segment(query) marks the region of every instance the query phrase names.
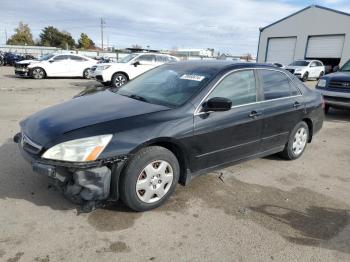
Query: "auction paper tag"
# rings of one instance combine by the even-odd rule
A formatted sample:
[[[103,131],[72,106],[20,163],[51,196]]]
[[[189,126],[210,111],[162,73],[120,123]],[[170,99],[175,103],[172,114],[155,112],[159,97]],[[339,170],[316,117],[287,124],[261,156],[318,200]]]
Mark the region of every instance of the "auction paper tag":
[[[205,77],[203,76],[191,74],[185,74],[181,76],[180,79],[189,80],[195,81],[199,81],[199,82],[203,80]]]

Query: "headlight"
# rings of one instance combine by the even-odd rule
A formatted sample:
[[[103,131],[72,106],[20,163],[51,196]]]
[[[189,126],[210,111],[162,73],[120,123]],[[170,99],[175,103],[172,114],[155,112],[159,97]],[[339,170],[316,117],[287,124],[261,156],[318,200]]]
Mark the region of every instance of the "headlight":
[[[100,136],[96,136],[79,139],[68,141],[54,146],[47,150],[42,156],[43,158],[48,159],[64,161],[76,162],[95,161],[109,143],[113,135],[102,135]]]
[[[322,87],[322,88],[326,87],[326,83],[327,83],[326,79],[320,79],[317,84],[318,87]]]
[[[101,66],[97,66],[99,67],[96,69],[100,70],[104,70],[108,69],[111,65],[105,65]]]

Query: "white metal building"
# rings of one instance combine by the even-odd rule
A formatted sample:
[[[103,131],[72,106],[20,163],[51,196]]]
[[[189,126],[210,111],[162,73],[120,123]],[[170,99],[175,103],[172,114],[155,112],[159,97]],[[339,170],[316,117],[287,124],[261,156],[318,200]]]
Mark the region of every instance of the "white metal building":
[[[350,59],[350,14],[316,5],[312,5],[278,21],[265,27],[260,29],[260,33],[257,58],[257,62],[277,62],[286,65],[298,59],[317,59],[323,61],[325,65],[335,66],[340,64],[343,65],[346,61]]]

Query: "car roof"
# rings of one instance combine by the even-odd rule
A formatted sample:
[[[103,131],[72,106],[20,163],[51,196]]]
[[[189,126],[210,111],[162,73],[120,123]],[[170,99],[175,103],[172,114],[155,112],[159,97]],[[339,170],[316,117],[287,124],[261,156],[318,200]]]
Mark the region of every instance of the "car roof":
[[[199,60],[193,61],[181,61],[164,65],[169,67],[182,69],[191,72],[206,72],[219,73],[226,72],[231,70],[248,68],[264,68],[277,70],[282,71],[281,69],[273,65],[258,63],[249,63],[235,62],[224,60],[211,60],[207,61]]]

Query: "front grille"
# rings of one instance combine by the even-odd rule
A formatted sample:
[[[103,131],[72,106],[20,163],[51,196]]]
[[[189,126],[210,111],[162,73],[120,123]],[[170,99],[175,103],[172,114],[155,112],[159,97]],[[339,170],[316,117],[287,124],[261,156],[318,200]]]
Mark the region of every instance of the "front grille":
[[[296,69],[285,69],[288,71],[293,74],[294,74],[295,70]]]
[[[23,148],[25,150],[30,153],[34,154],[38,154],[42,149],[42,147],[34,142],[25,135],[22,132],[21,145]]]
[[[337,81],[333,80],[332,82],[331,80],[328,86],[328,87],[333,88],[343,89],[350,90],[350,82],[348,81]]]

